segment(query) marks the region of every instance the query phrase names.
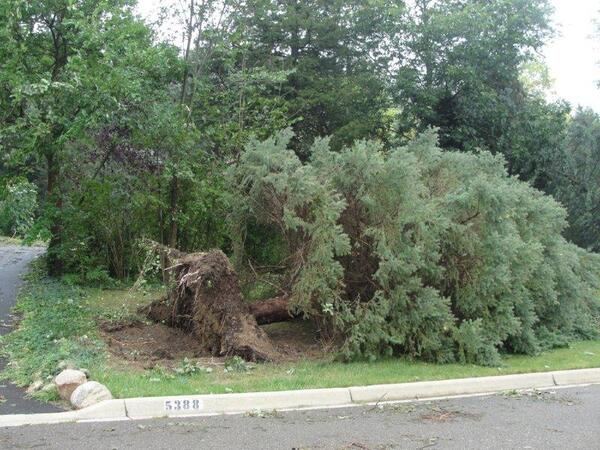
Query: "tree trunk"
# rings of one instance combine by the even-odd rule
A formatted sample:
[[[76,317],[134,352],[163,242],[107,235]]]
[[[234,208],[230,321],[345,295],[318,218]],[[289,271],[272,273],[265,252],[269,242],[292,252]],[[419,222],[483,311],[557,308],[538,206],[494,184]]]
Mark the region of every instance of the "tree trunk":
[[[295,317],[289,311],[289,299],[285,296],[281,296],[249,304],[249,311],[254,317],[258,325],[289,321]],[[177,319],[173,317],[173,307],[170,298],[163,298],[153,302],[149,305],[142,307],[139,312],[143,314],[154,322],[158,322],[166,324],[170,326],[176,326]]]
[[[251,361],[268,361],[277,359],[278,353],[267,335],[258,325],[241,293],[237,276],[225,254],[217,249],[206,253],[183,254],[179,252],[171,253],[168,258],[171,262],[170,270],[176,284],[166,301],[156,302],[145,309],[146,314],[154,320],[163,321],[169,324],[192,332],[203,344],[206,349],[216,356],[238,356]]]
[[[50,225],[51,238],[48,246],[47,255],[48,273],[52,276],[58,276],[62,275],[64,268],[64,264],[60,254],[60,247],[62,243],[62,226],[61,221],[62,199],[58,185],[59,183],[59,169],[53,153],[50,152],[46,154],[47,170],[47,178],[46,201],[54,204],[55,211],[51,212],[51,227]]]
[[[249,306],[250,312],[255,318],[258,324],[261,325],[279,322],[283,322],[291,320],[293,317],[289,310],[289,298],[286,296],[282,296],[250,304]]]
[[[178,241],[178,233],[177,214],[179,191],[179,181],[177,176],[174,174],[171,180],[170,193],[170,206],[169,211],[170,219],[169,236],[169,240],[168,245],[172,248],[176,248]]]

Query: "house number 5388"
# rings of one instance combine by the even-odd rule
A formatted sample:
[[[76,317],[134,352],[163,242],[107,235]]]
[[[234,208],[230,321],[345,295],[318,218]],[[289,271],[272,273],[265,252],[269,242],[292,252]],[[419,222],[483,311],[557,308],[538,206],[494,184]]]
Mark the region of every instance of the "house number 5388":
[[[194,410],[198,410],[202,409],[202,404],[201,400],[197,399],[185,399],[179,400],[166,400],[164,403],[164,407],[166,411],[179,411]]]

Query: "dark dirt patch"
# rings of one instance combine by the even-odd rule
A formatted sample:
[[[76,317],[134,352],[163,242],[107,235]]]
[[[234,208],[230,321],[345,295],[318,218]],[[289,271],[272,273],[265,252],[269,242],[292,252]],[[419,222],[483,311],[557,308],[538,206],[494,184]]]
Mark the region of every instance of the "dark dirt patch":
[[[136,366],[147,369],[157,365],[172,366],[185,358],[197,358],[209,356],[198,341],[190,334],[176,328],[172,328],[162,324],[154,323],[133,322],[122,324],[101,324],[101,336],[106,343],[111,354],[119,359],[132,363]]]
[[[184,358],[201,360],[204,365],[222,364],[225,359],[212,356],[201,344],[197,337],[192,332],[158,323],[148,323],[139,321],[121,323],[107,322],[101,323],[101,337],[107,343],[110,353],[115,360],[144,369],[149,369],[156,366],[177,367]],[[320,359],[327,355],[327,349],[316,339],[317,333],[311,323],[300,321],[266,325],[261,327],[271,340],[284,361],[294,361],[304,359]]]
[[[328,347],[318,340],[318,333],[311,321],[294,320],[294,321],[269,324],[261,327],[269,337],[280,354],[283,361],[295,361],[303,359],[323,359],[329,352]]]

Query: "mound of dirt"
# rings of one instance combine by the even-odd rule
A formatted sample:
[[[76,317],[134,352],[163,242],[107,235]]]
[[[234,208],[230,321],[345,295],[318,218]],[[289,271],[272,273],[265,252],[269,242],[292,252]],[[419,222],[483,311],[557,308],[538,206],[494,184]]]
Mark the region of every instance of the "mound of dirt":
[[[140,321],[120,324],[110,323],[104,323],[101,327],[101,336],[106,343],[111,354],[117,362],[143,369],[149,369],[156,366],[171,367],[179,366],[184,358],[199,360],[205,365],[222,364],[225,357],[215,357],[208,352],[194,334],[185,331],[179,328],[172,327],[159,323],[145,323]],[[269,338],[280,356],[279,361],[295,361],[305,359],[321,359],[327,355],[327,350],[316,338],[317,332],[309,322],[297,321],[261,326],[262,330]]]
[[[173,366],[185,358],[197,358],[210,356],[194,336],[177,328],[172,328],[162,324],[156,323],[147,324],[142,322],[134,322],[123,324],[102,324],[101,329],[101,336],[106,343],[111,354],[119,359],[143,368],[151,368],[156,365]]]

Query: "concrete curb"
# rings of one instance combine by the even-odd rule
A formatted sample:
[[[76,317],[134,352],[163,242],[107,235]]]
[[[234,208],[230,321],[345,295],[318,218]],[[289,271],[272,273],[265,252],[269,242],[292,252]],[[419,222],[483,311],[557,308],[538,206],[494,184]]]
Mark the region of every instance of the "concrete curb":
[[[600,368],[587,369],[448,380],[342,388],[318,389],[230,394],[137,398],[104,401],[98,404],[82,410],[57,413],[14,415],[0,416],[0,427],[76,422],[128,420],[169,417],[182,417],[245,413],[260,410],[285,410],[353,406],[364,404],[391,401],[405,401],[435,398],[490,394],[510,390],[544,389],[565,386],[600,384]]]
[[[176,417],[215,414],[242,413],[255,410],[269,410],[350,405],[352,402],[349,389],[345,388],[335,388],[331,389],[320,389],[232,394],[204,395],[198,395],[174,397],[162,397],[125,399],[128,418],[139,419],[159,417]]]
[[[55,413],[29,414],[0,415],[0,427],[27,425],[49,424],[75,422],[98,421],[110,421],[127,420],[131,419],[126,415],[125,401],[121,399],[119,400],[111,400],[105,401],[81,410]]]
[[[354,403],[368,403],[382,401],[396,401],[427,398],[449,396],[481,394],[486,393],[510,390],[529,389],[553,387],[555,384],[551,373],[533,373],[531,374],[498,376],[435,381],[359,387],[353,387],[349,388]]]

